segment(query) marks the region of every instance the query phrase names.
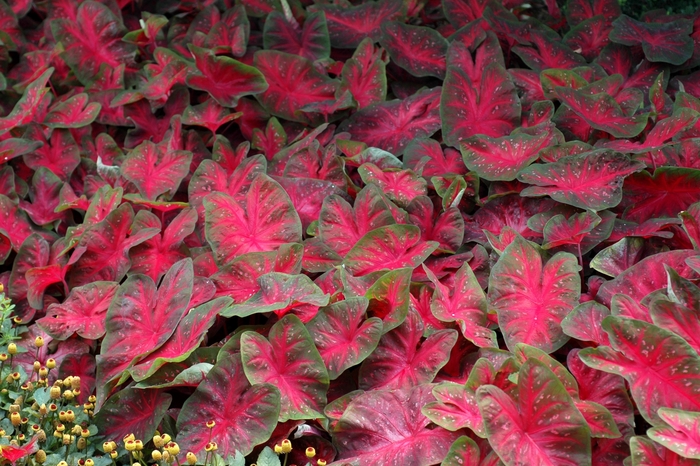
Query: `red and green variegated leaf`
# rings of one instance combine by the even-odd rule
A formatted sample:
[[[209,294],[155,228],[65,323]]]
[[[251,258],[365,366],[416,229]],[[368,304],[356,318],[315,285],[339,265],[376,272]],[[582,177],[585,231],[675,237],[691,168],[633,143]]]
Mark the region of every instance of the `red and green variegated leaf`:
[[[218,263],[226,264],[240,254],[276,250],[281,244],[301,242],[302,232],[301,221],[289,197],[279,184],[264,174],[259,174],[252,182],[243,200],[239,202],[230,196],[222,193],[212,193],[204,199],[206,236],[211,245]]]
[[[264,76],[269,86],[263,93],[258,94],[256,98],[267,111],[276,116],[308,124],[321,122],[320,114],[316,113],[302,112],[301,108],[311,104],[335,100],[335,93],[338,87],[339,81],[332,79],[316,70],[311,61],[303,57],[273,50],[260,50],[255,53],[254,62],[255,66]]]
[[[658,415],[669,426],[659,426],[651,428],[647,431],[647,435],[653,440],[681,456],[686,458],[700,460],[700,413],[668,408],[659,408]]]
[[[55,68],[50,68],[32,81],[26,88],[21,98],[15,105],[11,112],[7,115],[0,118],[0,136],[14,128],[25,125],[33,121],[37,113],[42,105],[47,105],[44,98],[50,89],[46,85]]]
[[[435,29],[423,26],[411,26],[398,21],[392,21],[381,24],[382,32],[380,43],[388,52],[393,62],[413,75],[417,77],[431,76],[444,79],[446,66],[445,61],[448,45],[447,40]]]
[[[456,28],[461,28],[469,23],[478,19],[482,18],[484,11],[487,7],[489,2],[482,0],[443,0],[441,3],[446,19]]]
[[[629,383],[632,396],[640,413],[652,425],[661,425],[661,420],[657,412],[659,408],[666,407],[700,411],[700,357],[682,338],[669,331],[642,321],[610,316],[605,319],[602,325],[609,335],[611,347],[604,346],[584,349],[578,354],[585,364],[596,369],[623,376]]]
[[[435,212],[435,208],[431,199],[426,196],[419,196],[410,203],[407,208],[410,223],[417,226],[421,229],[421,237],[426,241],[438,241],[440,251],[452,252],[456,251],[463,243],[464,229],[464,221],[460,210],[456,207],[449,207],[443,212]]]
[[[319,219],[319,238],[339,254],[343,256],[368,232],[377,228],[394,224],[395,221],[378,187],[373,184],[368,185],[357,195],[353,206],[340,196],[336,195],[329,196],[324,200]]]
[[[62,180],[67,181],[73,172],[80,163],[81,158],[80,153],[80,148],[74,139],[69,130],[63,129],[59,129],[53,130],[49,139],[45,137],[43,131],[36,126],[30,126],[25,133],[25,137],[44,144],[22,156],[26,165],[35,170],[41,167],[46,167]]]
[[[217,289],[217,296],[229,296],[233,298],[235,303],[242,303],[261,290],[258,280],[262,275],[273,271],[291,274],[299,274],[301,270],[303,248],[302,244],[284,244],[277,251],[249,253],[238,256],[232,261],[224,265],[219,272],[212,275],[212,279]]]
[[[312,61],[329,58],[330,54],[330,40],[324,11],[317,11],[307,15],[302,26],[292,17],[287,18],[282,12],[273,11],[266,18],[263,31],[263,40],[264,48],[268,50],[275,50],[303,57]]]
[[[173,363],[167,364],[146,380],[136,384],[135,388],[145,389],[156,388],[183,387],[190,387],[194,389],[205,379],[209,371],[213,368],[219,348],[206,348],[215,352],[210,359],[211,362],[201,362],[203,358],[199,357],[197,351],[184,361],[179,363]]]
[[[462,436],[455,440],[440,466],[477,466],[484,465],[480,461],[481,456],[478,445],[470,438],[466,436]]]
[[[586,60],[580,55],[576,53],[563,43],[552,40],[543,34],[533,31],[529,37],[530,46],[517,45],[511,49],[530,69],[540,72],[544,70],[554,68],[571,69],[586,64]]]
[[[252,386],[244,375],[240,355],[227,355],[218,361],[195,391],[185,402],[178,416],[177,423],[178,434],[176,440],[183,450],[197,454],[203,451],[210,438],[216,438],[219,454],[226,456],[231,455],[238,451],[245,455],[250,454],[256,446],[263,443],[269,439],[277,423],[280,411],[280,391],[274,385],[266,383],[258,383]],[[215,426],[210,430],[203,419],[215,421]]]
[[[580,349],[574,349],[567,355],[567,367],[578,383],[580,399],[594,402],[606,408],[612,415],[616,423],[620,426],[634,427],[634,410],[624,379],[616,374],[611,374],[588,367],[579,357]]]
[[[34,233],[35,228],[31,223],[26,213],[21,209],[7,196],[0,194],[0,234],[8,239],[11,244],[11,250],[18,251],[27,238]],[[10,248],[8,244],[8,254]]]
[[[555,143],[555,134],[549,130],[533,135],[522,133],[515,133],[508,136],[497,138],[481,135],[473,136],[462,141],[460,147],[464,161],[469,170],[475,171],[481,178],[491,181],[510,181],[515,180],[519,172],[536,160],[541,150]]]
[[[130,234],[131,226],[134,216],[132,206],[127,203],[120,206],[107,215],[103,220],[85,229],[71,257],[72,264],[69,275],[69,283],[70,287],[80,286],[96,280],[113,281],[119,282],[130,268],[129,250],[159,233],[158,229],[152,228],[144,229]]]
[[[399,206],[406,207],[415,197],[427,194],[427,186],[426,182],[422,177],[418,176],[411,170],[387,169],[383,170],[371,163],[365,163],[357,170],[363,181],[367,184],[371,183],[376,185],[393,201]]]
[[[640,134],[646,126],[649,114],[647,113],[630,116],[626,115],[613,97],[606,93],[590,94],[575,89],[564,87],[555,87],[556,94],[564,104],[593,128],[606,132],[617,138],[631,138]]]
[[[59,304],[51,304],[46,311],[46,316],[37,320],[37,324],[45,331],[55,339],[65,340],[76,334],[86,339],[95,340],[99,339],[105,334],[105,319],[108,308],[118,288],[118,284],[113,282],[101,282],[97,281],[71,290],[70,294],[64,302]]]
[[[332,432],[334,442],[339,448],[338,461],[351,464],[398,466],[408,465],[419,466],[433,465],[443,460],[453,441],[461,436],[439,427],[430,426],[431,422],[418,408],[434,400],[430,385],[421,385],[410,389],[394,390],[374,390],[360,394],[350,402]]]
[[[440,127],[440,118],[439,113],[441,88],[437,88],[420,91],[402,100],[393,100],[376,104],[358,111],[340,125],[338,130],[349,132],[354,140],[361,141],[372,147],[377,147],[398,156],[402,154],[405,148],[411,140],[420,137],[428,137],[435,133]]]
[[[411,310],[402,324],[382,336],[377,347],[365,360],[360,367],[359,376],[359,388],[366,390],[385,389],[405,389],[422,384],[431,383],[441,368],[447,363],[451,351],[457,340],[458,333],[452,329],[438,330],[422,341],[424,326],[420,315],[415,311]]]
[[[611,41],[628,46],[641,45],[645,56],[650,62],[660,62],[680,65],[687,61],[693,54],[693,39],[689,36],[693,31],[693,22],[688,19],[678,19],[668,22],[643,22],[635,20],[623,14],[613,22],[613,28],[609,36]]]
[[[375,43],[381,38],[381,25],[389,21],[400,18],[404,15],[404,4],[397,0],[378,0],[364,3],[360,5],[348,7],[344,5],[320,4],[312,6],[309,11],[322,10],[325,14],[332,48],[355,48],[366,38],[371,38]]]
[[[629,296],[634,303],[640,303],[644,297],[653,292],[665,287],[668,281],[665,266],[675,270],[681,277],[689,279],[700,279],[700,273],[696,272],[686,263],[686,259],[698,254],[692,250],[677,250],[655,254],[645,258],[620,274],[614,279],[603,284],[598,291],[597,300],[606,305],[610,305],[613,295],[622,294]]]
[[[681,277],[673,270],[667,268],[669,280],[669,289],[670,299],[660,298],[653,300],[649,309],[652,320],[655,325],[673,332],[684,338],[696,351],[700,351],[700,304],[697,300],[700,296],[700,290],[691,282]],[[690,300],[678,299],[673,289],[679,285],[691,293]]]
[[[219,105],[214,99],[210,98],[203,103],[185,108],[182,114],[182,124],[203,127],[208,129],[214,134],[222,126],[241,116],[241,113],[231,113],[229,109]]]
[[[435,287],[430,306],[432,314],[443,322],[457,322],[464,337],[479,347],[497,347],[495,331],[488,329],[487,303],[485,295],[468,263],[464,263],[457,271],[449,287],[439,281],[432,271],[423,265],[425,272]]]
[[[123,177],[134,183],[144,197],[150,200],[155,200],[160,195],[168,192],[170,197],[175,193],[182,180],[189,172],[190,163],[193,157],[192,152],[179,150],[175,151],[164,150],[149,141],[145,141],[132,150],[122,164],[121,168]]]
[[[295,209],[302,223],[303,232],[307,229],[311,223],[318,220],[323,203],[326,198],[333,195],[345,194],[344,190],[334,183],[330,181],[303,177],[304,178],[297,178],[285,176],[273,177],[283,188],[290,198]]]
[[[610,315],[610,310],[605,306],[594,301],[590,301],[578,305],[562,320],[561,327],[565,334],[580,341],[591,341],[599,345],[609,345],[609,340],[607,335],[602,328],[602,320],[606,317]]]
[[[100,433],[110,438],[123,438],[130,434],[144,438],[152,437],[156,429],[164,417],[172,401],[172,396],[164,391],[156,389],[150,390],[142,390],[134,388],[125,388],[110,398],[102,407],[96,416],[95,422]]]
[[[60,192],[64,183],[52,172],[48,168],[40,167],[34,172],[31,182],[31,187],[29,191],[29,199],[31,203],[24,200],[20,200],[19,205],[29,216],[34,223],[41,226],[50,226],[56,222],[67,222],[66,212],[54,212],[60,203]]]
[[[20,246],[12,266],[12,270],[8,282],[8,296],[17,302],[27,297],[28,287],[27,272],[35,268],[45,266],[49,263],[51,256],[50,245],[47,240],[37,233],[33,233],[26,238]]]
[[[257,69],[225,56],[215,56],[211,51],[200,48],[193,45],[189,45],[190,50],[195,59],[198,72],[189,75],[186,80],[188,87],[207,92],[223,107],[235,107],[242,96],[258,94],[268,89],[268,85],[262,73]]]
[[[187,310],[193,287],[193,268],[191,259],[185,259],[175,264],[165,276],[159,288],[148,276],[136,275],[128,278],[120,287],[113,299],[107,312],[105,327],[106,333],[101,345],[101,353],[98,357],[98,385],[103,388],[103,393],[108,393],[109,388],[107,384],[116,379],[135,361],[149,354],[164,344],[173,333],[177,325]]]
[[[93,1],[88,1],[81,4],[78,8],[74,19],[53,19],[50,23],[52,33],[56,40],[62,44],[64,50],[61,56],[77,77],[84,84],[90,83],[97,74],[101,66],[105,65],[109,68],[116,68],[122,64],[129,64],[133,62],[136,51],[136,47],[121,40],[126,31],[121,21],[106,5]]]
[[[44,144],[40,141],[21,138],[9,138],[0,142],[0,160],[6,162],[14,158],[33,152],[39,148]]]
[[[450,148],[443,150],[440,145],[436,140],[427,138],[417,138],[410,142],[406,148],[403,155],[404,166],[413,170],[419,173],[424,177],[428,179],[434,176],[442,176],[450,174],[465,175],[467,171],[461,157],[460,153]]]
[[[679,216],[683,223],[683,229],[696,250],[700,250],[700,202],[697,202],[688,207],[685,211],[680,212]]]
[[[443,86],[440,110],[440,115],[443,127],[443,137],[448,145],[458,147],[461,141],[477,134],[481,134],[496,138],[508,135],[520,123],[521,107],[515,87],[509,75],[499,63],[492,63],[484,67],[480,82],[476,82],[462,69],[453,65],[449,65]]]
[[[630,438],[631,458],[630,466],[696,466],[700,465],[700,461],[692,459],[685,458],[645,437],[637,436]]]
[[[564,35],[563,42],[571,48],[579,53],[585,58],[590,61],[598,57],[605,46],[609,44],[609,34],[612,29],[611,24],[602,14],[588,19],[571,28],[569,32]]]
[[[626,237],[598,252],[590,262],[590,267],[608,276],[615,277],[629,268],[641,260],[644,246],[644,239],[636,237]]]
[[[569,338],[561,329],[561,322],[578,302],[580,294],[580,284],[579,267],[575,256],[561,252],[556,254],[545,263],[537,249],[519,235],[504,251],[492,269],[489,279],[489,300],[491,307],[497,311],[499,325],[503,333],[506,344],[512,350],[517,343],[524,343],[550,353],[561,347]]]
[[[194,231],[197,220],[197,212],[191,208],[186,208],[181,211],[168,225],[163,231],[161,235],[157,235],[130,250],[129,255],[133,265],[130,270],[131,274],[141,273],[150,276],[154,281],[158,281],[162,275],[166,273],[174,263],[188,256],[188,252],[183,240]],[[147,211],[139,211],[134,221],[134,230],[146,228],[156,228],[161,231],[162,226],[160,220],[153,214]]]
[[[620,16],[621,12],[620,6],[618,2],[614,0],[568,0],[566,6],[566,17],[569,24],[573,26],[599,15],[602,15],[605,20],[610,22]]]
[[[623,188],[625,196],[625,209],[624,218],[630,220],[641,223],[649,219],[661,217],[675,217],[682,211],[686,209],[700,198],[700,169],[673,167],[660,167],[655,170],[653,175],[647,171],[635,174],[626,179]]]
[[[346,254],[344,264],[348,271],[354,275],[359,276],[386,269],[396,269],[404,267],[416,268],[438,247],[438,243],[432,241],[426,242],[421,240],[420,228],[410,225],[391,225],[378,228],[364,235]]]
[[[608,438],[612,439],[621,437],[621,433],[616,424],[614,419],[611,414],[606,408],[599,404],[588,400],[581,400],[575,399],[574,403],[581,414],[584,418],[591,432],[591,437],[598,438]]]
[[[548,195],[556,201],[584,209],[598,211],[617,206],[622,198],[622,185],[625,177],[644,168],[644,163],[630,160],[627,155],[607,150],[598,150],[582,154],[565,157],[553,163],[540,164],[532,165],[521,172],[517,179],[521,181],[535,186],[526,188],[521,192],[521,196],[541,196]]]
[[[579,252],[585,254],[609,237],[613,229],[615,215],[607,211],[600,212],[603,218],[591,210],[579,214],[575,214],[568,218],[560,214],[554,216],[545,223],[543,234],[543,249],[562,247],[569,252]]]
[[[365,312],[369,303],[368,299],[363,297],[351,297],[320,310],[316,317],[307,324],[307,328],[312,337],[327,368],[330,380],[335,380],[347,369],[363,361],[375,350],[382,334],[382,320],[376,317],[365,319]]]
[[[371,38],[366,38],[360,43],[350,59],[345,62],[341,74],[342,80],[341,89],[347,89],[352,95],[360,110],[374,103],[385,101],[387,91],[386,64],[388,60],[385,56],[385,51],[380,48],[376,49]]]
[[[261,290],[249,298],[246,302],[234,305],[221,314],[225,317],[244,317],[254,314],[266,312],[274,312],[280,317],[290,312],[294,312],[303,322],[307,322],[313,318],[320,307],[328,304],[329,295],[324,293],[308,276],[302,274],[293,275],[276,272],[271,272],[261,276],[258,281]]]
[[[86,126],[92,123],[97,117],[101,109],[101,104],[93,102],[88,104],[88,94],[84,93],[80,93],[69,98],[52,106],[43,121],[43,125],[53,128],[78,128]]]
[[[327,272],[342,264],[343,258],[317,237],[305,239],[303,244],[304,252],[302,262],[302,267],[306,272],[315,273],[322,273]]]
[[[365,295],[370,301],[368,312],[370,316],[382,318],[383,323],[383,327],[382,331],[385,333],[401,324],[406,317],[409,309],[410,299],[410,286],[412,271],[409,267],[390,271],[383,275],[366,291]]]
[[[501,458],[508,464],[551,464],[577,466],[591,465],[591,443],[589,430],[585,421],[574,404],[573,400],[559,380],[545,364],[535,359],[528,359],[521,367],[518,374],[518,400],[514,400],[502,390],[492,385],[484,385],[477,390],[476,395],[490,444]]]
[[[280,388],[281,396],[281,407],[279,415],[280,423],[292,419],[312,419],[323,416],[323,408],[326,403],[326,395],[329,384],[329,377],[322,358],[307,330],[299,318],[293,315],[286,315],[271,327],[268,339],[254,332],[248,331],[241,335],[241,355],[246,376],[252,384],[270,383]]]
[[[193,351],[201,344],[210,328],[219,314],[231,304],[232,299],[228,297],[221,297],[189,310],[179,323],[171,337],[160,347],[138,362],[135,366],[130,369],[130,374],[135,381],[143,381],[152,375],[165,364],[173,362],[180,362],[188,358]]]

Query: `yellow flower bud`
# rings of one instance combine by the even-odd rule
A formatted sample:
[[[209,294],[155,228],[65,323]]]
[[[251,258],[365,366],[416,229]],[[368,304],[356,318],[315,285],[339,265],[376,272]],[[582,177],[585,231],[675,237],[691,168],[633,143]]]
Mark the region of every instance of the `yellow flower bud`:
[[[73,442],[74,438],[74,437],[68,434],[63,434],[62,441],[63,444],[65,445],[69,445]]]
[[[7,353],[0,353],[0,362],[5,362],[8,358],[9,357]]]
[[[158,450],[153,450],[151,456],[154,461],[160,461],[163,457],[162,453]]]
[[[75,418],[75,414],[72,410],[68,410],[67,412],[66,410],[66,418],[68,422],[74,422]]]
[[[142,440],[137,439],[137,440],[134,441],[136,446],[136,450],[139,451],[143,450],[144,446]]]
[[[34,461],[39,464],[43,464],[46,460],[46,452],[43,450],[39,450],[35,453],[34,457]]]
[[[172,439],[170,435],[166,433],[162,434],[161,433],[161,437],[165,444],[169,443]]]
[[[131,433],[127,435],[123,438],[124,443],[125,442],[130,441],[134,441],[135,439],[135,435],[132,433]]]
[[[90,458],[85,461],[85,466],[94,466],[94,464],[95,464],[93,459]]]
[[[12,412],[10,416],[11,422],[14,427],[19,426],[21,423],[21,415],[17,412]]]
[[[11,355],[13,355],[17,354],[18,348],[17,350],[17,345],[14,343],[10,343],[8,346],[7,352]]]
[[[77,448],[78,450],[82,450],[86,448],[87,446],[87,442],[85,438],[81,437],[79,437],[77,443]]]
[[[52,386],[49,391],[50,395],[50,398],[54,400],[59,399],[61,396],[61,388],[57,386]]]
[[[34,361],[33,366],[33,368],[35,372],[39,372],[39,371],[41,367],[41,363],[38,361]]]
[[[125,443],[125,449],[128,451],[135,451],[136,449],[136,442],[133,440],[127,440]]]
[[[66,426],[60,423],[56,425],[54,429],[57,432],[64,432]]]
[[[33,424],[31,427],[32,431],[36,433],[37,432],[41,429],[41,426],[37,424]]]
[[[59,420],[63,422],[67,422],[67,418],[66,413],[65,411],[60,411],[59,414]]]
[[[205,446],[205,451],[208,452],[214,451],[218,450],[218,444],[215,442],[208,442]]]
[[[53,412],[57,411],[58,407],[57,406],[55,403],[51,403],[49,406],[49,411]]]
[[[91,403],[96,403],[96,399],[97,400],[95,395],[90,395],[88,398],[88,402]]]
[[[275,444],[274,447],[274,452],[279,455],[283,453],[282,446],[278,444]]]
[[[62,461],[58,463],[57,466],[68,466],[68,465],[66,461]]]
[[[48,376],[48,370],[46,366],[41,366],[39,370],[39,376],[42,378],[47,378]]]
[[[71,379],[71,388],[74,390],[79,390],[81,385],[81,380],[79,376],[73,376]]]
[[[46,367],[49,369],[53,369],[56,367],[56,363],[55,359],[51,358],[49,358],[46,363]]]
[[[112,459],[116,459],[118,457],[118,453],[116,451],[112,451],[110,454],[110,456]]]
[[[176,442],[171,442],[166,445],[166,448],[170,455],[175,456],[179,454],[180,450],[179,446]]]
[[[154,446],[159,449],[162,448],[165,444],[164,440],[163,440],[162,436],[159,435],[155,435],[152,440],[153,440]]]
[[[286,440],[283,440],[281,445],[282,447],[283,453],[288,453],[292,451],[292,445],[290,440],[288,439],[284,439]]]
[[[21,378],[21,374],[18,372],[13,372],[11,376],[14,381],[16,381],[20,379]]]
[[[74,398],[74,394],[72,390],[68,389],[69,390],[65,390],[62,394],[62,396],[65,400],[70,401]]]
[[[14,403],[9,406],[9,412],[12,413],[19,413],[20,409],[21,409],[19,404]]]
[[[104,442],[103,445],[103,451],[106,453],[111,453],[113,450],[111,442]]]
[[[318,459],[317,462],[317,466],[326,466],[327,464],[327,462],[326,461],[322,459]]]
[[[39,336],[38,335],[35,339],[34,343],[36,348],[41,348],[43,345],[44,347],[44,341],[43,337]]]
[[[188,452],[186,456],[187,463],[190,465],[196,465],[197,461],[196,455],[192,452]]]
[[[87,429],[82,429],[80,435],[82,436],[80,437],[87,438],[91,436],[90,431]]]
[[[315,457],[316,453],[315,449],[312,447],[308,447],[305,452],[307,458],[311,458]]]
[[[82,429],[83,428],[79,425],[74,425],[72,429],[71,428],[71,433],[74,435],[81,435]]]
[[[216,424],[215,420],[209,420],[211,421],[207,421],[206,426],[211,429],[216,425]]]
[[[46,441],[47,440],[47,436],[45,431],[42,429],[41,429],[37,432],[36,436],[39,443],[42,443]]]

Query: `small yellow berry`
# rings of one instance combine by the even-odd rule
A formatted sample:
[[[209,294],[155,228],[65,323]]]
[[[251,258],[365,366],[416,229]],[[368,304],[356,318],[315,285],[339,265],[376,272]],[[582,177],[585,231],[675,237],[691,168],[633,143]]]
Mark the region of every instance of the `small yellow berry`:
[[[288,453],[292,451],[292,445],[290,440],[288,439],[284,439],[286,440],[283,440],[281,445],[282,447],[283,453]]]
[[[305,452],[307,458],[312,458],[316,456],[316,452],[314,448],[312,447],[308,447]]]
[[[14,343],[10,343],[8,346],[7,352],[11,355],[13,355],[17,354],[18,349],[16,344]]]
[[[44,347],[44,341],[43,337],[39,336],[38,335],[35,339],[34,343],[36,348],[41,348],[43,345]]]
[[[187,463],[190,465],[196,465],[197,461],[197,459],[196,455],[192,452],[188,452],[186,456]]]

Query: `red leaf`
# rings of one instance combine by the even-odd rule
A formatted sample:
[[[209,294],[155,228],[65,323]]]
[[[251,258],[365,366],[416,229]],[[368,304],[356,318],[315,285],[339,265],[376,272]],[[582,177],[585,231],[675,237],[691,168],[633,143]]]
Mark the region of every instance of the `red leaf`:
[[[100,103],[88,103],[89,98],[87,93],[80,93],[53,105],[44,119],[43,124],[51,128],[80,128],[91,124],[97,117],[101,109]]]
[[[403,68],[414,76],[420,77],[429,76],[444,79],[446,67],[445,61],[448,47],[448,43],[445,39],[437,30],[423,26],[411,26],[398,21],[390,21],[382,24],[382,34],[380,43],[388,52],[394,63]]]
[[[665,217],[676,217],[680,211],[687,209],[690,205],[697,201],[700,196],[700,170],[695,169],[672,167],[660,167],[655,170],[653,175],[646,171],[635,174],[626,179],[623,187],[625,195],[625,211],[624,218],[640,223],[652,218]]]
[[[366,163],[359,167],[358,172],[366,184],[372,183],[378,186],[384,194],[401,207],[406,207],[415,197],[428,194],[425,180],[414,173],[410,170],[387,169],[383,170],[371,163]]]
[[[301,27],[294,18],[285,18],[284,14],[275,10],[266,17],[263,33],[263,40],[264,48],[268,50],[275,50],[300,56],[313,61],[321,59],[327,59],[330,55],[330,44],[325,14],[320,10],[307,15]]]
[[[649,429],[647,432],[650,438],[683,457],[700,460],[700,414],[696,412],[689,412],[677,409],[665,408],[660,408],[659,413],[660,418],[669,426],[659,426]]]
[[[372,104],[384,101],[387,93],[386,64],[388,60],[384,50],[380,48],[375,49],[371,38],[366,38],[360,43],[350,59],[345,62],[342,71],[342,89],[348,89],[356,102],[359,110]]]
[[[677,19],[673,21],[660,23],[650,22],[641,22],[624,15],[613,21],[613,29],[610,34],[610,40],[617,43],[630,46],[641,45],[648,61],[669,63],[675,65],[680,65],[687,61],[693,55],[693,41],[690,35],[693,30],[693,22],[688,19]]]
[[[566,16],[568,23],[572,26],[599,15],[602,15],[605,20],[609,22],[617,18],[621,13],[620,5],[614,0],[572,0],[567,3]]]
[[[109,438],[121,439],[130,434],[144,438],[152,437],[156,429],[166,414],[172,400],[172,396],[162,390],[155,389],[149,390],[144,390],[133,388],[125,388],[110,398],[104,405],[97,415],[95,423],[98,427],[99,431]]]
[[[409,143],[404,152],[403,157],[404,164],[409,168],[419,173],[424,177],[428,179],[434,176],[442,176],[450,174],[454,174],[465,175],[467,171],[460,153],[450,148],[443,150],[440,145],[436,140],[427,138],[417,138]]]
[[[136,185],[142,195],[150,200],[154,200],[160,195],[168,192],[170,197],[175,193],[182,179],[188,174],[193,153],[186,151],[177,151],[163,150],[150,141],[145,141],[132,150],[121,166],[123,176]]]
[[[48,105],[45,98],[46,95],[50,89],[46,85],[55,68],[50,68],[39,76],[27,86],[21,98],[15,105],[13,109],[7,116],[0,118],[0,136],[14,128],[25,125],[33,121],[41,105]]]

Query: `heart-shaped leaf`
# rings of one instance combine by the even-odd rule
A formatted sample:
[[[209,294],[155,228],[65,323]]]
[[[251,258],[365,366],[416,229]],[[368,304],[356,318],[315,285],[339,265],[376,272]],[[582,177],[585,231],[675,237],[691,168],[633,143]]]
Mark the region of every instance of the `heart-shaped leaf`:
[[[108,438],[120,439],[132,433],[139,438],[147,438],[152,437],[157,427],[165,415],[172,401],[172,396],[164,391],[156,389],[148,390],[140,390],[133,387],[121,390],[107,401],[97,414],[95,422],[101,434]]]
[[[685,411],[679,409],[665,408],[660,408],[658,412],[660,418],[669,426],[659,426],[651,428],[647,432],[650,438],[685,458],[700,460],[700,413]]]

